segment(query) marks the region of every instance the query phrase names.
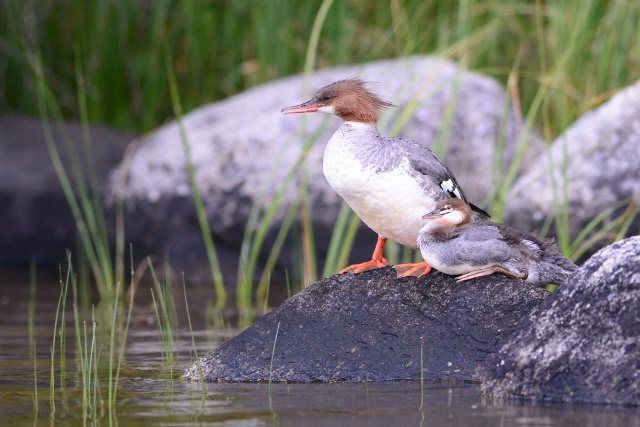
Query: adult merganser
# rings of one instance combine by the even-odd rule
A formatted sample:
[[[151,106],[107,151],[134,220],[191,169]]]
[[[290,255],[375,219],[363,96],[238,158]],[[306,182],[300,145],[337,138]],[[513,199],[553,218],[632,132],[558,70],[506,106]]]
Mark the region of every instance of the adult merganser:
[[[417,250],[418,233],[421,227],[423,213],[434,209],[437,201],[456,197],[466,201],[466,197],[452,173],[439,157],[427,148],[409,139],[385,137],[378,134],[377,123],[380,110],[394,105],[368,90],[364,81],[359,79],[348,79],[333,83],[318,90],[309,101],[299,105],[283,108],[283,114],[318,112],[330,113],[340,117],[344,122],[328,141],[324,154],[323,172],[330,185],[349,205],[363,221],[378,234],[378,240],[371,261],[349,266],[339,273],[358,273],[368,270],[387,266],[388,262],[383,256],[384,246],[388,238]],[[414,264],[404,264],[407,275],[419,272],[425,276],[432,268],[425,262]],[[488,216],[484,211],[474,207],[479,212]]]
[[[499,273],[539,285],[545,285],[549,283],[560,284],[576,270],[577,266],[559,253],[552,238],[541,241],[514,228],[486,220],[482,220],[471,222],[471,209],[463,200],[452,199],[437,202],[435,210],[423,216],[427,221],[420,231],[418,242],[423,258],[432,266],[445,274],[458,275],[457,282],[461,282],[478,277]]]

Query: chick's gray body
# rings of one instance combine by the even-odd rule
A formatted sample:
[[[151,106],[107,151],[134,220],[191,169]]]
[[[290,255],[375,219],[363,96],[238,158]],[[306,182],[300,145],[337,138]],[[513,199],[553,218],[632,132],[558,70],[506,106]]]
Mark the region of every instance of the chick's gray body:
[[[482,220],[450,228],[445,228],[431,222],[427,223],[420,233],[418,243],[425,260],[435,268],[447,274],[458,275],[498,265],[518,275],[526,274],[526,281],[539,285],[545,285],[551,283],[560,284],[576,270],[577,266],[560,254],[553,239],[540,240],[505,225]]]

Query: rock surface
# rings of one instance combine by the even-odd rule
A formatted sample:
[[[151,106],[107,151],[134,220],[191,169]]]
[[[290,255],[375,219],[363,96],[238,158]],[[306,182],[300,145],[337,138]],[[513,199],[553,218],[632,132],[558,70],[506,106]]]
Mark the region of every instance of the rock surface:
[[[322,176],[321,160],[326,142],[341,122],[338,118],[319,113],[302,116],[284,116],[279,112],[282,107],[306,101],[311,95],[305,91],[304,77],[299,75],[266,84],[225,100],[199,108],[184,117],[198,184],[205,200],[209,219],[228,277],[235,276],[240,243],[253,203],[259,201],[262,208],[268,207],[304,152],[304,143],[315,140],[305,163],[297,170],[283,195],[283,203],[276,215],[272,230],[277,231],[289,205],[299,194],[300,183],[308,176],[316,245],[322,253],[326,248],[342,201]],[[494,79],[462,70],[452,62],[433,57],[412,57],[318,71],[313,75],[308,89],[312,91],[339,79],[358,76],[373,82],[372,89],[398,106],[387,111],[380,122],[381,131],[387,134],[408,116],[399,134],[429,146],[438,145],[471,200],[480,203],[493,187],[491,169],[497,156],[495,148],[502,142],[500,136],[504,129],[505,165],[511,161],[519,138],[519,127],[513,113],[505,114],[506,99],[504,89]],[[127,236],[141,254],[150,251],[168,258],[176,268],[192,275],[198,271],[205,271],[204,278],[209,276],[193,205],[177,123],[171,122],[149,135],[131,159],[127,191]],[[353,255],[356,260],[370,256],[375,240],[372,234],[361,235]],[[544,142],[532,136],[528,142],[531,155],[543,150]],[[111,203],[119,181],[119,169],[112,176]],[[439,137],[450,109],[451,128]],[[289,246],[285,245],[283,259],[288,259]]]
[[[424,378],[478,380],[483,378],[487,358],[507,339],[520,319],[547,297],[548,292],[524,282],[499,275],[490,276],[457,285],[454,278],[435,271],[423,278],[395,279],[395,272],[391,267],[355,275],[336,275],[320,281],[289,299],[278,308],[263,317],[240,334],[201,359],[204,378],[208,381],[240,382],[269,380],[272,349],[278,331],[273,361],[272,380],[277,381],[308,382],[355,381],[380,381],[421,378],[421,345],[423,350]],[[186,376],[197,379],[199,375],[195,364],[187,371]]]
[[[40,119],[8,114],[0,117],[0,207],[0,229],[0,267],[25,267],[33,258],[39,265],[55,266],[64,259],[66,248],[72,249],[77,246],[76,229],[72,214],[57,177],[46,145]],[[121,161],[123,153],[133,137],[129,134],[113,130],[103,126],[91,126],[90,130],[97,174],[103,185],[111,169]],[[80,123],[68,122],[65,127],[77,150],[82,153],[82,129]],[[65,141],[60,127],[52,123],[53,136],[62,153]]]
[[[574,275],[543,303],[534,309],[521,323],[499,353],[493,356],[488,375],[483,384],[483,390],[498,396],[556,401],[610,403],[636,405],[640,404],[640,237],[636,236],[603,248],[587,261]]]
[[[505,221],[526,231],[538,231],[547,217],[555,217],[554,197],[562,208],[564,185],[563,164],[566,160],[566,173],[571,237],[575,237],[595,217],[609,207],[625,199],[640,204],[640,81],[634,85],[619,92],[601,107],[586,113],[553,142],[551,149],[552,168],[548,156],[540,156],[516,182],[509,194],[505,210]],[[627,208],[626,204],[609,216],[609,220],[618,216]],[[639,214],[632,229],[640,228]],[[555,179],[555,194],[552,180]]]

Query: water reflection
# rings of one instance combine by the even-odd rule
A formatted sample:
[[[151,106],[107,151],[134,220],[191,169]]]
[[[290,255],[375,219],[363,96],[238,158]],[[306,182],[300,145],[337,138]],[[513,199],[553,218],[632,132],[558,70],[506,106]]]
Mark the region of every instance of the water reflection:
[[[98,371],[99,393],[95,400],[98,410],[96,414],[98,424],[126,426],[136,423],[182,425],[230,426],[510,426],[604,426],[623,425],[640,426],[640,409],[582,405],[544,405],[494,400],[482,395],[477,384],[457,382],[419,381],[387,383],[343,384],[272,384],[270,391],[268,384],[230,384],[208,383],[203,389],[199,384],[169,377],[168,370],[162,368],[162,346],[155,326],[153,309],[147,306],[135,307],[113,415],[110,423],[106,404],[108,372],[102,362]],[[39,289],[33,328],[36,346],[39,408],[34,412],[34,383],[33,360],[30,356],[27,292],[24,288],[0,286],[0,301],[5,304],[0,309],[0,414],[2,425],[25,424],[48,424],[50,415],[55,423],[79,425],[83,419],[82,396],[82,382],[74,364],[75,342],[70,338],[66,340],[67,363],[63,382],[58,351],[55,362],[55,414],[49,407],[50,349],[52,339],[57,289],[53,287]],[[226,336],[238,331],[208,331],[204,329],[204,315],[195,303],[192,312],[196,327],[195,340],[200,355],[222,343]],[[191,339],[187,328],[178,330],[177,351],[177,373],[190,364]],[[108,337],[98,336],[106,344]],[[71,322],[72,316],[68,314],[67,321]],[[100,357],[105,362],[104,350]]]

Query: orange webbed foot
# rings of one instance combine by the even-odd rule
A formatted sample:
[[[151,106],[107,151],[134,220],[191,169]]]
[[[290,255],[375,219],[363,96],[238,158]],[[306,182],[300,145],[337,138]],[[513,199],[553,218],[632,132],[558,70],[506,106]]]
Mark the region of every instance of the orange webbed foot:
[[[388,266],[388,261],[384,258],[379,259],[373,259],[369,261],[358,264],[351,265],[343,269],[338,273],[342,274],[349,273],[357,274],[362,272],[376,269],[381,268]]]
[[[408,277],[412,276],[420,278],[426,276],[432,269],[431,265],[424,261],[420,263],[399,264],[399,265],[393,266],[397,273],[397,278]]]
[[[387,239],[379,235],[377,243],[371,260],[363,263],[351,265],[341,270],[340,274],[350,273],[357,274],[366,271],[386,267],[388,264],[388,262],[383,256],[384,247]]]

